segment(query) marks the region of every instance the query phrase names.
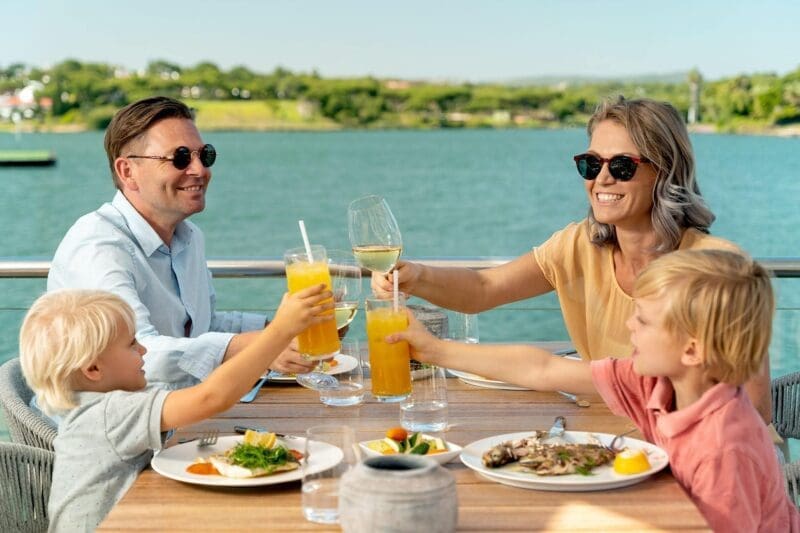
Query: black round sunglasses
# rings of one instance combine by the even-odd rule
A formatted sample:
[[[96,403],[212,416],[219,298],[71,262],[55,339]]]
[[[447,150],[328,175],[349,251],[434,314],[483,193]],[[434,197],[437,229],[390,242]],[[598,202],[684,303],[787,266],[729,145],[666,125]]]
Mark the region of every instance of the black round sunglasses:
[[[179,170],[183,170],[190,165],[193,155],[197,154],[202,165],[207,168],[213,165],[217,157],[217,153],[214,147],[210,144],[206,144],[199,150],[191,150],[185,146],[181,146],[176,148],[172,156],[161,156],[131,155],[126,157],[131,158],[152,159],[156,160],[171,161],[174,167]]]
[[[640,163],[645,163],[649,162],[647,159],[624,155],[616,155],[610,158],[602,158],[592,154],[584,153],[573,157],[577,167],[578,172],[584,180],[592,180],[596,179],[602,169],[603,164],[608,163],[609,172],[616,180],[623,181],[628,181],[633,178]]]

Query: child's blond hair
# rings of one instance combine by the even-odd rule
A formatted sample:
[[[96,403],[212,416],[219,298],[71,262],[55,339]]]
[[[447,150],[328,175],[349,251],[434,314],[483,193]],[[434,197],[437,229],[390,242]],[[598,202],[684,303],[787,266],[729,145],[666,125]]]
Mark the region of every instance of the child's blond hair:
[[[99,356],[119,334],[118,321],[122,320],[131,335],[135,333],[135,316],[130,306],[119,297],[106,291],[92,290],[65,289],[45,294],[36,300],[26,315],[20,331],[20,358],[22,370],[27,382],[36,395],[40,408],[49,415],[76,407],[73,390],[73,376],[75,372],[95,361]]]
[[[711,377],[717,381],[737,385],[744,383],[759,370],[768,351],[775,303],[768,272],[759,264],[750,258],[735,252],[719,250],[689,250],[670,253],[654,261],[641,273],[636,282],[634,292],[635,298],[643,298],[667,296],[669,303],[662,320],[665,327],[675,335],[685,334],[697,339],[705,351],[705,368]]]

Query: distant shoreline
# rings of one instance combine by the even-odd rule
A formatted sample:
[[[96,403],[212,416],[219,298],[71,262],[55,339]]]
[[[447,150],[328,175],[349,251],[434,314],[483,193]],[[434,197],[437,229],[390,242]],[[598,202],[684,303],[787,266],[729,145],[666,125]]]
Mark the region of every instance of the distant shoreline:
[[[376,131],[405,130],[412,131],[458,129],[466,130],[489,129],[502,130],[521,129],[565,129],[575,127],[568,125],[538,126],[497,126],[490,128],[471,127],[467,126],[452,128],[445,127],[431,128],[410,127],[399,125],[388,125],[384,127],[359,128],[343,127],[327,123],[313,124],[304,123],[290,124],[284,122],[277,124],[251,124],[246,127],[231,127],[230,123],[221,125],[207,124],[200,124],[200,130],[208,132],[230,131],[235,132],[311,132],[346,131]],[[712,124],[695,124],[688,127],[689,132],[695,134],[722,134],[768,136],[789,138],[800,137],[800,125],[760,127],[756,126],[751,127],[743,126],[730,131],[726,130],[720,131],[718,127]],[[0,133],[82,133],[90,131],[103,131],[90,129],[87,124],[61,124],[55,125],[27,124],[17,127],[11,125],[1,124]]]

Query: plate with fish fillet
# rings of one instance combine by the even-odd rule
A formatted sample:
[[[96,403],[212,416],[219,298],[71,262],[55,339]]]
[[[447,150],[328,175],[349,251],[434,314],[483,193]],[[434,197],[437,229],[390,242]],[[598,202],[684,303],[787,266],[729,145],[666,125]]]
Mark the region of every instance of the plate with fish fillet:
[[[499,435],[479,440],[464,447],[460,457],[465,465],[487,479],[503,484],[521,488],[552,491],[590,491],[614,489],[639,483],[666,467],[669,463],[666,451],[651,443],[629,437],[618,439],[616,447],[621,453],[615,453],[606,448],[614,438],[613,434],[573,431],[565,431],[563,437],[555,439],[548,438],[546,431],[531,431]],[[630,469],[629,454],[644,459],[638,462],[639,468]]]
[[[323,471],[339,463],[343,456],[341,449],[325,442],[311,441],[310,446],[310,458],[298,456],[265,469],[252,468],[253,472],[243,473],[244,468],[231,464],[226,458],[245,440],[240,436],[221,436],[216,444],[199,448],[196,441],[176,445],[160,451],[151,461],[151,465],[156,472],[166,477],[186,483],[213,486],[242,487],[268,485],[300,480],[302,476],[301,461],[308,461],[307,468],[314,471]],[[277,440],[272,447],[282,447],[289,451],[296,450],[300,452],[305,450],[306,439],[302,437],[286,436]],[[206,464],[217,468],[197,474],[189,467]]]

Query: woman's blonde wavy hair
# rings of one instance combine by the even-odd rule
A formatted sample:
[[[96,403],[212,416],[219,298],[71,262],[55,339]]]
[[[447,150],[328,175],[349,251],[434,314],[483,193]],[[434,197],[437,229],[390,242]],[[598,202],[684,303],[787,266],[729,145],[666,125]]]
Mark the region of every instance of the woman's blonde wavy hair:
[[[705,369],[710,377],[719,382],[740,385],[758,372],[768,351],[775,305],[774,296],[768,272],[758,263],[739,253],[721,250],[685,250],[667,254],[651,262],[638,277],[634,289],[634,298],[657,298],[667,295],[668,303],[661,323],[674,335],[684,335],[697,339],[705,351]]]
[[[686,127],[679,113],[671,104],[647,99],[626,99],[620,95],[619,99],[602,101],[588,123],[587,129],[590,139],[598,123],[607,120],[617,122],[625,128],[643,158],[647,159],[656,171],[657,178],[653,194],[653,205],[651,217],[657,240],[654,252],[664,253],[677,249],[684,229],[694,228],[706,233],[715,218],[703,199],[696,181],[694,155]],[[617,244],[615,226],[597,222],[590,206],[589,215],[591,241],[597,245]]]
[[[73,386],[73,379],[76,372],[95,361],[99,356],[119,334],[118,321],[122,320],[131,336],[135,331],[135,316],[130,306],[119,297],[106,291],[67,289],[45,294],[36,300],[26,315],[21,328],[19,346],[22,371],[29,386],[36,393],[38,404],[49,415],[76,407]]]

